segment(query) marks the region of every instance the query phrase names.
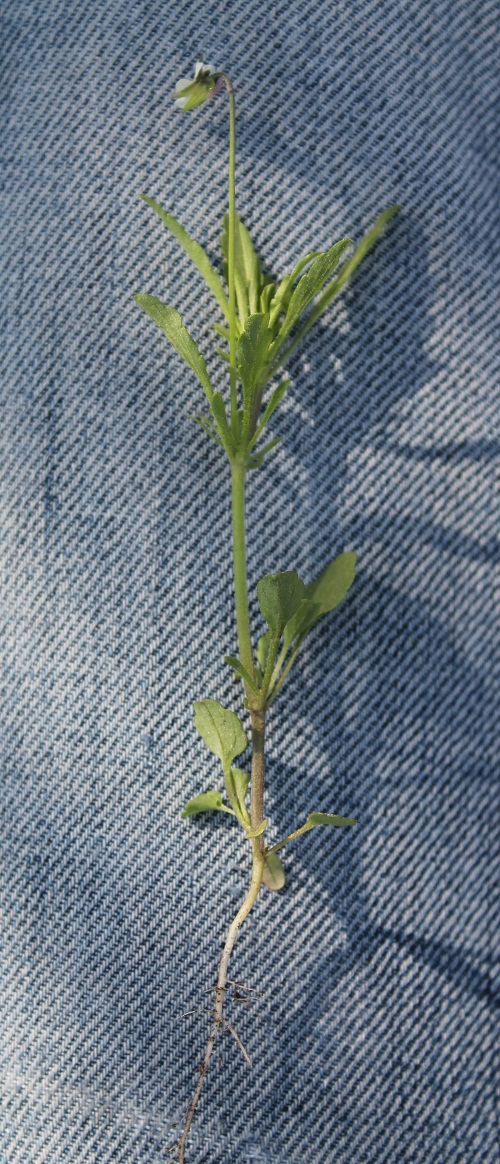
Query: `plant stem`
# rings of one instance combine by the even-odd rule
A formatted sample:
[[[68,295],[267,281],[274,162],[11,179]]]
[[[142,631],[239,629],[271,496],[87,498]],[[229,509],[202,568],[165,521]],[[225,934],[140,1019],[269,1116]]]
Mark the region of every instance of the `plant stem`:
[[[246,563],[245,514],[245,484],[246,470],[244,465],[235,460],[232,465],[232,515],[235,603],[240,660],[253,680],[255,675],[249,620]],[[251,689],[247,689],[247,697],[250,701],[252,694]]]
[[[302,835],[303,835],[313,827],[312,823],[306,822],[303,826],[288,835],[282,840],[266,851],[270,854],[278,852],[278,850],[291,841]]]
[[[251,785],[251,818],[252,828],[257,828],[264,818],[264,784],[265,762],[264,750],[265,734],[265,710],[253,710],[251,714],[252,732],[252,762]],[[262,835],[258,839],[262,853],[264,848],[264,839]]]
[[[228,966],[239,928],[250,912],[257,898],[261,886],[264,861],[258,842],[262,838],[255,838],[253,845],[253,858],[251,882],[245,899],[230,925],[219,967],[213,1012],[213,1021],[203,1061],[198,1069],[199,1075],[197,1086],[186,1113],[182,1133],[177,1145],[178,1153],[178,1164],[185,1164],[186,1143],[193,1120],[217,1036],[223,1023],[223,1003],[227,980]]]
[[[228,273],[229,307],[230,351],[230,388],[231,410],[231,424],[233,435],[237,436],[237,401],[236,378],[236,308],[235,285],[235,220],[236,216],[235,201],[235,165],[236,143],[235,103],[233,86],[230,78],[224,72],[222,76],[226,86],[229,102],[229,129],[228,210],[229,215],[228,228]]]

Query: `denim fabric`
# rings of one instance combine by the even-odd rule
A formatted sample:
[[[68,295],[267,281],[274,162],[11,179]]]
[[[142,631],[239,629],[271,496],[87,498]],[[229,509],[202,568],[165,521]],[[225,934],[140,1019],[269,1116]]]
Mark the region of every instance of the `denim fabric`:
[[[213,353],[212,306],[204,286],[137,192],[155,195],[216,256],[226,196],[227,106],[224,96],[189,117],[173,113],[171,95],[176,78],[190,73],[198,53],[234,76],[239,111],[237,203],[269,270],[284,274],[301,254],[348,234],[357,240],[384,206],[398,200],[404,207],[292,365],[292,385],[274,426],[284,445],[248,485],[249,570],[252,592],[262,572],[295,567],[307,581],[342,548],[358,549],[360,574],[349,600],[311,639],[269,722],[267,815],[274,840],[316,808],[353,814],[361,824],[345,834],[319,829],[288,850],[286,891],[262,894],[237,943],[231,975],[259,991],[252,1009],[233,1005],[233,1020],[255,1063],[250,1072],[229,1033],[221,1037],[190,1142],[190,1164],[493,1164],[499,1161],[494,1033],[498,1015],[498,601],[498,363],[491,324],[498,286],[496,5],[490,0],[439,0],[386,4],[370,0],[186,3],[4,0],[2,44],[2,631],[2,1160],[14,1164],[161,1164],[191,1090],[206,1036],[208,996],[226,927],[247,886],[248,854],[229,819],[179,820],[185,799],[220,780],[217,767],[192,728],[192,700],[209,695],[238,709],[240,696],[221,657],[236,646],[231,591],[228,471],[187,417],[201,407],[201,388],[132,301],[134,291],[151,291],[179,308],[204,350]]]

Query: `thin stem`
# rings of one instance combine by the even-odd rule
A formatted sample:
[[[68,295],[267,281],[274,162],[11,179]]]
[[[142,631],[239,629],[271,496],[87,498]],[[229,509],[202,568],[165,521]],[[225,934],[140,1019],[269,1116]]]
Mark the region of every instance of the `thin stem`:
[[[252,828],[257,828],[264,819],[264,785],[265,763],[264,751],[265,735],[265,710],[253,710],[251,714],[252,732],[252,762],[251,785],[251,820]],[[262,852],[264,848],[263,835],[258,839]]]
[[[307,821],[306,824],[301,827],[290,834],[289,834],[282,840],[267,850],[268,855],[276,852],[286,844],[307,832],[314,826]]]
[[[287,677],[292,667],[298,652],[304,641],[305,635],[298,639],[297,643],[288,661],[277,682],[273,688],[270,696],[267,701],[267,706],[269,707],[275,699]]]
[[[267,695],[271,682],[274,666],[276,656],[279,645],[279,638],[272,637],[270,642],[268,656],[264,673],[261,686],[261,704],[265,709],[267,702]]]
[[[255,681],[255,674],[249,620],[246,563],[245,514],[245,483],[246,471],[245,466],[236,461],[232,465],[232,517],[233,539],[234,578],[235,604],[240,658],[243,665],[248,672],[252,680]],[[251,700],[252,692],[247,684],[247,698]]]
[[[279,676],[290,645],[285,643],[282,648],[279,656],[274,667],[270,681],[270,687],[273,688],[276,683]]]
[[[249,889],[244,901],[230,925],[219,967],[213,1012],[213,1021],[203,1061],[198,1069],[199,1075],[197,1086],[186,1113],[182,1133],[177,1145],[178,1153],[178,1164],[185,1164],[186,1141],[190,1131],[217,1036],[224,1022],[223,1011],[224,994],[226,989],[228,966],[239,928],[250,912],[257,898],[261,886],[264,861],[258,842],[261,838],[256,838],[253,849],[252,877]]]
[[[233,435],[237,437],[237,400],[236,377],[236,306],[235,283],[235,221],[236,217],[235,198],[235,172],[236,138],[235,103],[233,86],[231,80],[226,74],[222,72],[221,76],[226,86],[229,102],[229,156],[228,179],[229,214],[228,229],[228,271],[229,305],[230,355],[230,386],[231,408],[231,424]]]

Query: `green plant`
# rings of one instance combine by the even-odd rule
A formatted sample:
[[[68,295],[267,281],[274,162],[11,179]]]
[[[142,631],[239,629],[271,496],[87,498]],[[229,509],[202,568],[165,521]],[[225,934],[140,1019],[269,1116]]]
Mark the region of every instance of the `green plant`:
[[[177,105],[188,112],[226,88],[229,99],[229,205],[222,232],[222,274],[228,289],[201,246],[153,198],[142,196],[189,255],[211,291],[224,321],[213,325],[228,347],[217,350],[229,373],[229,412],[223,395],[213,389],[203,356],[176,309],[147,294],[135,295],[137,303],[149,315],[200,380],[209,410],[192,418],[227,457],[231,466],[234,591],[239,657],[228,655],[224,661],[243,683],[245,707],[250,719],[252,752],[251,774],[233,765],[249,744],[246,732],[238,716],[215,700],[204,699],[195,704],[195,728],[221,764],[226,798],[217,790],[204,791],[186,803],[182,817],[215,810],[233,816],[251,850],[252,871],[248,893],[230,925],[219,967],[209,1038],[197,1083],[175,1151],[180,1164],[185,1160],[186,1142],[216,1039],[222,1026],[231,1026],[223,1014],[228,965],[238,930],[252,908],[263,884],[276,891],[283,887],[286,875],[277,851],[317,826],[346,827],[356,824],[355,819],[327,812],[311,812],[305,823],[270,848],[265,844],[267,821],[264,815],[265,735],[266,715],[279,693],[310,630],[341,603],[355,580],[356,554],[350,551],[341,553],[328,564],[319,577],[305,584],[293,569],[262,577],[257,585],[258,602],[267,630],[253,647],[248,608],[245,520],[245,484],[247,472],[261,468],[280,437],[263,440],[265,430],[288,388],[289,378],[279,379],[279,373],[308,331],[342,289],[398,207],[393,205],[384,211],[348,259],[344,257],[351,240],[345,237],[326,250],[310,252],[301,258],[290,273],[276,283],[263,271],[250,236],[235,208],[235,108],[233,86],[228,76],[199,61],[193,79],[177,82]]]

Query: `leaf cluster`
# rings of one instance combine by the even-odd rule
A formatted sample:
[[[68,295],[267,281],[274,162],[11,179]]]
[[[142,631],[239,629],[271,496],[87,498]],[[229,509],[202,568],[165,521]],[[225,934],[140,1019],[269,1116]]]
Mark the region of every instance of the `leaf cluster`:
[[[264,272],[247,228],[237,214],[235,224],[234,272],[236,304],[236,349],[232,375],[240,385],[237,406],[228,412],[223,396],[213,388],[203,356],[196,342],[185,327],[177,310],[150,294],[136,294],[136,302],[163,332],[180,357],[185,361],[200,381],[209,405],[209,414],[197,414],[191,418],[225,451],[231,462],[238,459],[251,469],[260,468],[266,456],[280,440],[276,437],[256,447],[289,385],[289,378],[284,378],[265,395],[267,389],[309,329],[340,291],[399,207],[393,206],[384,211],[350,257],[339,267],[339,263],[351,241],[347,238],[336,241],[327,251],[312,251],[303,256],[289,273],[277,282]],[[182,247],[203,278],[224,318],[225,323],[215,322],[214,326],[219,335],[230,345],[229,302],[223,282],[228,280],[229,220],[225,214],[221,242],[223,279],[211,263],[203,247],[153,198],[143,195],[143,199],[153,210]],[[227,366],[231,365],[230,348],[217,348],[217,353]]]
[[[258,641],[257,654],[256,681],[251,680],[254,704],[257,696],[257,705],[264,709],[272,703],[288,675],[309,631],[321,618],[335,609],[346,596],[354,581],[356,569],[356,554],[350,550],[340,554],[329,563],[318,577],[306,585],[294,570],[265,575],[257,584],[257,594],[260,610],[268,628]],[[246,683],[248,692],[248,673],[244,673],[239,661],[228,655],[225,660]]]
[[[257,651],[256,681],[252,678],[239,659],[227,655],[224,660],[244,682],[253,706],[265,709],[273,701],[286,677],[307,634],[316,622],[337,607],[350,589],[355,577],[356,555],[347,551],[334,558],[316,579],[305,585],[294,570],[265,575],[256,586],[261,613],[269,628],[259,641]],[[248,747],[247,735],[237,715],[213,699],[205,699],[194,704],[195,726],[209,749],[221,761],[228,803],[224,802],[220,791],[210,790],[189,800],[181,815],[187,817],[209,811],[220,811],[235,815],[247,839],[252,840],[266,832],[267,819],[252,830],[250,814],[245,802],[250,778],[242,769],[233,766],[233,761]],[[264,879],[269,888],[278,889],[285,884],[285,874],[276,850],[316,825],[348,826],[356,823],[353,819],[324,813],[310,813],[305,825],[266,852]]]

